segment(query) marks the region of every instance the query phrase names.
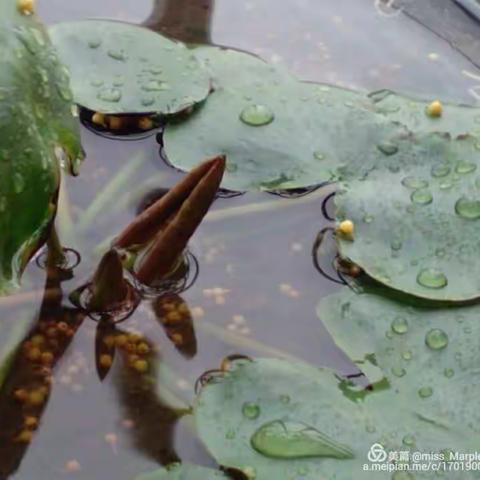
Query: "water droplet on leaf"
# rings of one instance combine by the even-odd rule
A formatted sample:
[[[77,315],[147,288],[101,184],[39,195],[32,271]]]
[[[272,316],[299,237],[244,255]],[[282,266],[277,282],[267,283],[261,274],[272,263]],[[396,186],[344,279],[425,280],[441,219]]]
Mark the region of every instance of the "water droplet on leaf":
[[[433,199],[433,197],[429,190],[425,189],[415,190],[411,195],[411,201],[416,204],[422,205],[426,205],[432,203]]]
[[[251,438],[251,444],[254,449],[261,454],[271,458],[288,459],[295,459],[317,457],[327,457],[341,459],[346,459],[354,457],[353,451],[348,447],[337,442],[318,430],[303,423],[297,422],[276,420],[263,425],[255,432]]]
[[[245,417],[249,419],[253,420],[258,418],[260,414],[260,408],[257,403],[249,402],[244,403],[244,404],[242,408],[242,412]]]
[[[417,280],[418,284],[427,288],[434,289],[440,289],[445,287],[448,283],[447,278],[443,272],[435,268],[425,268],[418,273]]]
[[[255,126],[262,126],[270,124],[274,119],[274,114],[268,107],[264,105],[255,104],[247,106],[241,113],[240,116],[241,121],[248,125]]]
[[[426,345],[430,348],[434,350],[439,350],[445,348],[448,344],[448,336],[443,330],[439,329],[432,329],[426,334],[425,341]]]
[[[465,197],[461,197],[455,204],[455,212],[461,217],[470,220],[475,220],[480,218],[480,200]]]

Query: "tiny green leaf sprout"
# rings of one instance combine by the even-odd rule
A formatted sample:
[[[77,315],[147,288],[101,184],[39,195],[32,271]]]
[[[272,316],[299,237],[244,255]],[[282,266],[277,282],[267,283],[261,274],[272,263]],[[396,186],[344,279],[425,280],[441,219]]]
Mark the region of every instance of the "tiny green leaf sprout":
[[[442,103],[438,100],[434,100],[436,101],[433,101],[428,105],[426,109],[426,113],[429,117],[436,118],[441,117],[443,112],[443,107]]]
[[[354,225],[353,221],[347,219],[342,221],[337,225],[337,230],[336,228],[337,233],[338,233],[351,240],[353,240],[354,229]]]
[[[34,13],[35,9],[35,0],[17,0],[17,8],[22,14],[26,15],[30,15]]]

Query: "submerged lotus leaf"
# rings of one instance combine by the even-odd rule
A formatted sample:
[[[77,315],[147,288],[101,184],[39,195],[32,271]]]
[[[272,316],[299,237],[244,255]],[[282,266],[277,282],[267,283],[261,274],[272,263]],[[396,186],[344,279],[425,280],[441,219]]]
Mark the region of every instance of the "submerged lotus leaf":
[[[227,155],[227,169],[222,186],[234,190],[268,190],[297,188],[336,180],[348,171],[357,172],[368,162],[371,155],[378,153],[377,145],[388,145],[390,138],[402,130],[401,126],[389,122],[372,112],[372,104],[363,94],[324,85],[287,81],[277,84],[261,83],[222,89],[213,93],[205,104],[181,123],[167,125],[164,135],[165,153],[170,163],[183,170],[191,170],[200,158],[221,154]]]
[[[201,64],[208,70],[212,79],[212,85],[215,90],[225,88],[232,90],[238,87],[242,87],[248,85],[262,85],[266,86],[277,85],[281,83],[290,81],[295,82],[298,80],[282,66],[277,66],[266,62],[259,57],[250,53],[239,50],[215,46],[197,46],[192,51]]]
[[[480,109],[475,107],[460,105],[448,102],[442,102],[443,108],[443,112],[441,116],[437,117],[432,117],[427,114],[427,108],[434,99],[428,100],[421,100],[412,98],[387,90],[379,90],[381,91],[372,92],[369,97],[375,105],[376,110],[390,120],[398,122],[404,125],[410,130],[417,133],[438,132],[447,132],[453,136],[471,133],[476,135],[480,133]]]
[[[480,441],[472,435],[465,435],[470,427],[430,416],[428,400],[392,388],[378,391],[356,391],[330,371],[274,359],[259,359],[252,361],[236,361],[233,369],[202,388],[195,406],[195,415],[198,432],[209,451],[221,465],[242,470],[250,479],[263,480],[314,480],[334,478],[338,480],[372,479],[372,472],[363,470],[371,444],[380,443],[387,451],[405,451],[438,452],[448,448],[460,451],[473,451],[480,446]],[[379,479],[391,479],[392,472],[375,472]],[[449,472],[449,479],[460,479],[465,472]],[[466,478],[480,478],[480,472],[470,472]],[[407,446],[405,439],[414,437],[414,442]],[[471,412],[476,403],[472,401]],[[473,421],[479,416],[476,412]]]
[[[154,471],[154,472],[144,474],[137,477],[136,480],[228,480],[228,477],[221,472],[204,467],[186,464],[174,464],[174,465]]]
[[[413,307],[373,294],[356,294],[345,289],[342,293],[323,298],[318,307],[318,314],[337,345],[362,369],[358,361],[370,358],[388,381],[392,389],[399,392],[401,396],[410,399],[410,406],[418,418],[448,431],[452,428],[463,432],[464,437],[478,443],[480,428],[480,413],[477,407],[477,400],[480,393],[480,373],[478,369],[480,358],[480,325],[478,321],[480,308],[476,306],[441,309]],[[443,447],[462,452],[462,443],[453,435]],[[401,406],[398,401],[390,406],[392,411]],[[411,430],[410,434],[416,437],[420,432]]]
[[[8,291],[17,284],[20,275],[28,260],[41,244],[48,225],[53,218],[60,177],[59,164],[55,150],[61,148],[70,162],[69,169],[75,174],[83,154],[80,144],[78,122],[72,114],[72,96],[69,88],[67,71],[60,63],[46,33],[34,15],[23,15],[18,11],[15,0],[0,0],[0,46],[2,54],[0,61],[0,288],[0,294]]]
[[[397,143],[398,152],[373,165],[368,175],[364,178],[345,182],[336,199],[338,222],[347,219],[353,221],[355,228],[353,240],[337,233],[337,239],[341,256],[357,264],[371,277],[392,289],[428,300],[439,302],[465,302],[480,297],[480,264],[477,260],[480,250],[480,156],[478,139],[466,135],[453,140],[447,135],[427,134],[422,136],[404,138]]]
[[[107,114],[140,113],[152,112],[167,115],[179,113],[204,100],[210,92],[210,81],[207,73],[200,65],[191,52],[181,43],[172,41],[145,28],[113,21],[95,20],[89,20],[69,23],[61,23],[50,28],[50,34],[62,60],[69,68],[72,79],[72,88],[76,103],[91,110]]]

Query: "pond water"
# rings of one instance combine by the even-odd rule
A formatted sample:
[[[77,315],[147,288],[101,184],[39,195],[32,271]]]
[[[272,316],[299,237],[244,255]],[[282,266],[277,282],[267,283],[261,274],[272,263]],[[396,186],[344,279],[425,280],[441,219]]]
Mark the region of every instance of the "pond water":
[[[222,359],[230,355],[275,356],[301,359],[317,366],[328,366],[348,375],[357,371],[331,341],[317,316],[316,306],[320,298],[341,287],[320,275],[313,265],[311,251],[318,231],[331,223],[322,215],[322,203],[333,187],[326,187],[299,198],[283,198],[267,193],[249,193],[235,198],[219,198],[189,245],[199,265],[199,275],[192,287],[180,295],[193,315],[195,335],[183,349],[174,345],[146,300],[119,329],[141,332],[156,349],[156,383],[145,385],[125,373],[117,358],[108,377],[101,383],[95,368],[95,322],[84,318],[57,362],[48,400],[31,443],[25,444],[6,438],[5,432],[14,431],[24,421],[20,411],[9,404],[3,391],[0,400],[0,479],[49,480],[68,478],[132,480],[138,474],[178,459],[207,466],[214,464],[194,434],[191,416],[178,420],[173,408],[188,408],[194,397],[194,383],[205,371],[218,368]],[[62,0],[39,0],[39,13],[47,23],[91,17],[111,18],[144,24],[182,40],[213,43],[251,51],[272,62],[283,63],[300,78],[368,90],[387,88],[475,104],[480,90],[480,74],[466,40],[459,33],[459,22],[466,14],[454,1],[431,5],[430,19],[451,19],[442,36],[435,25],[424,23],[430,12],[415,10],[419,3],[375,0],[287,0],[279,1],[185,0],[116,0],[69,2]],[[81,261],[74,271],[74,278],[62,282],[62,291],[69,292],[90,276],[112,237],[133,218],[142,204],[156,189],[169,187],[182,176],[162,161],[155,136],[131,141],[106,139],[82,127],[83,144],[88,155],[78,178],[64,178],[56,227],[63,243],[81,253]],[[45,273],[33,261],[27,269],[24,287],[16,297],[0,300],[0,313],[8,334],[0,338],[0,350],[11,335],[21,336],[44,321],[74,318],[68,298],[53,298],[41,309]],[[21,388],[27,380],[20,369],[8,378],[6,389]],[[470,29],[475,28],[475,20],[469,15]]]

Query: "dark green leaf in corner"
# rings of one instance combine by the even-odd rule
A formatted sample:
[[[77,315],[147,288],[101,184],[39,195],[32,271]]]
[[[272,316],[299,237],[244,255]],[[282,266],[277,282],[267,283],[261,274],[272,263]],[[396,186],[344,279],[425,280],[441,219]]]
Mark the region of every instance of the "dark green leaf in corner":
[[[80,144],[78,122],[72,113],[72,99],[67,71],[60,63],[46,33],[34,15],[25,15],[19,12],[14,0],[0,0],[0,234],[0,295],[6,293],[18,284],[19,277],[28,260],[41,244],[48,225],[54,217],[56,200],[60,178],[58,155],[61,148],[66,155],[71,173],[76,173],[83,154]]]
[[[210,89],[210,78],[190,51],[181,43],[172,41],[148,29],[120,22],[97,20],[88,20],[69,23],[61,23],[50,28],[50,34],[62,60],[69,68],[72,79],[72,88],[76,103],[91,110],[109,114],[144,113],[157,113],[167,115],[179,113],[202,101],[208,96]]]

